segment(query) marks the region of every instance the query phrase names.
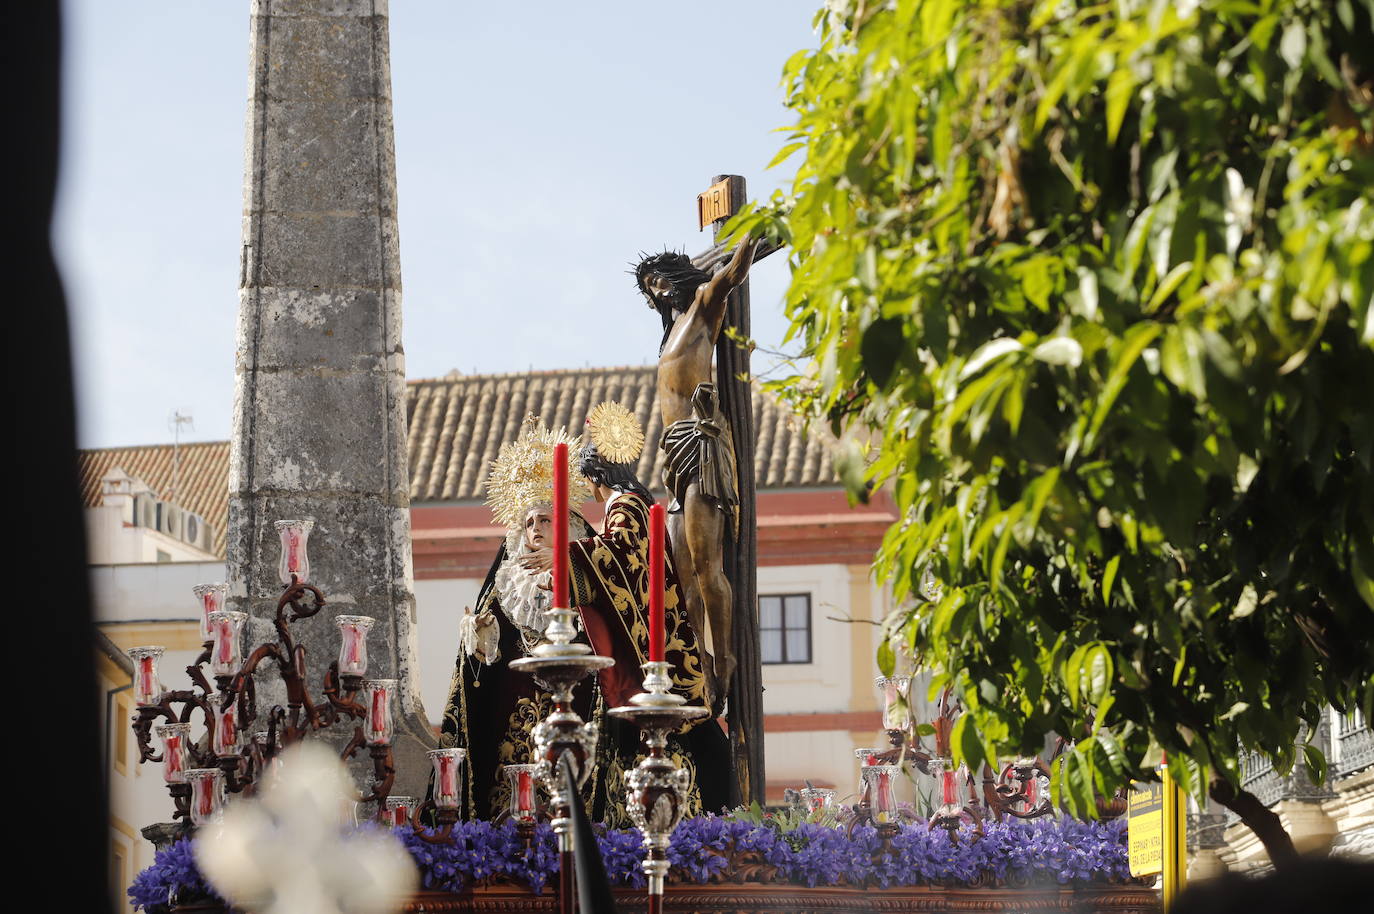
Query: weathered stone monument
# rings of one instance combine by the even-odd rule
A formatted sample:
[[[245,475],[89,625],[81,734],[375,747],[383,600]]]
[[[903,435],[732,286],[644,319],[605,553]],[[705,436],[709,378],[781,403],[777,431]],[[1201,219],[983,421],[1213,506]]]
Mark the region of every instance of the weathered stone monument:
[[[250,645],[269,639],[278,595],[276,519],[314,518],[309,547],[312,580],[330,600],[324,611],[292,626],[306,648],[312,694],[338,650],[337,614],[372,615],[369,678],[397,678],[400,702],[395,747],[398,775],[393,794],[423,795],[428,770],[422,752],[435,744],[418,693],[406,451],[405,392],[387,0],[252,0],[250,78],[228,548],[231,607],[251,614]],[[276,675],[258,676],[260,715],[282,699]],[[341,745],[351,736],[351,728],[339,724],[330,735]]]

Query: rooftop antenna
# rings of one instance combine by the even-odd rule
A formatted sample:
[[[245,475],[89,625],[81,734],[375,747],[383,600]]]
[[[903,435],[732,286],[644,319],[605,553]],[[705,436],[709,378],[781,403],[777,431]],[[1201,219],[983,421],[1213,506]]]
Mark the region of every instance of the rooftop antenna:
[[[177,504],[177,498],[179,491],[179,439],[183,427],[194,431],[194,421],[188,407],[184,413],[179,407],[173,410],[168,421],[169,428],[173,433],[174,437],[173,450],[173,462],[172,485],[168,500],[172,504]]]

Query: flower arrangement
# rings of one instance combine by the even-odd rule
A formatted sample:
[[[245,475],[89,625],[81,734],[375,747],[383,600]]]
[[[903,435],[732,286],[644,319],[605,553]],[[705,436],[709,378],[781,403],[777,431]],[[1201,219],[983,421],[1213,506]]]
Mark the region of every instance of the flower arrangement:
[[[708,816],[684,820],[674,833],[669,851],[671,883],[790,883],[815,886],[1024,885],[1044,883],[1124,882],[1128,877],[1124,821],[1084,822],[1068,818],[988,823],[980,840],[965,832],[955,842],[945,830],[907,823],[886,844],[869,825],[847,829],[763,815],[760,819]],[[511,823],[497,826],[481,821],[458,823],[451,844],[429,844],[404,827],[393,832],[415,859],[424,889],[459,893],[471,884],[501,882],[522,884],[541,894],[557,871],[558,857],[552,828],[540,824],[528,851]],[[128,892],[136,907],[155,914],[168,910],[169,898],[215,898],[196,868],[187,838],[157,853],[154,863],[138,875]],[[642,839],[637,831],[597,828],[597,841],[612,884],[643,888]]]
[[[223,902],[201,874],[194,856],[192,838],[185,837],[156,852],[153,863],[139,873],[127,891],[135,909],[139,909],[155,914],[169,911],[173,904],[194,901]]]

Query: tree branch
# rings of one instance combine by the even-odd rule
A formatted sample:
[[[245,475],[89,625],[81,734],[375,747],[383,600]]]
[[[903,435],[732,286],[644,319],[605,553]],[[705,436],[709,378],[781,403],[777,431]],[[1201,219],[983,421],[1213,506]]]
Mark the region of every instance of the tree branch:
[[[1237,814],[1245,825],[1250,828],[1263,844],[1276,870],[1281,870],[1298,862],[1299,856],[1290,836],[1284,828],[1278,815],[1261,803],[1257,797],[1249,792],[1235,787],[1225,779],[1218,777],[1210,782],[1209,794],[1211,799]]]

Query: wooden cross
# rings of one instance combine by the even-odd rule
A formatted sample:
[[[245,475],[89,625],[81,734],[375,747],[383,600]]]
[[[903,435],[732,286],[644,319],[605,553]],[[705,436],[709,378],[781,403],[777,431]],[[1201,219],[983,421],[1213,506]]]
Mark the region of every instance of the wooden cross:
[[[737,662],[727,711],[732,760],[732,804],[765,803],[761,656],[757,614],[757,525],[755,479],[755,426],[752,408],[750,351],[723,331],[716,345],[717,388],[720,393],[720,406],[730,425],[733,441],[739,501],[739,537],[732,555],[725,557],[725,570],[733,591],[733,652]],[[710,274],[730,257],[718,237],[726,221],[746,203],[745,178],[737,175],[718,175],[697,200],[700,229],[712,225],[715,245],[692,258],[694,265]],[[738,337],[747,338],[751,335],[749,285],[747,277],[731,294],[724,327],[735,327]],[[754,255],[754,263],[778,250],[780,246],[760,244]]]

